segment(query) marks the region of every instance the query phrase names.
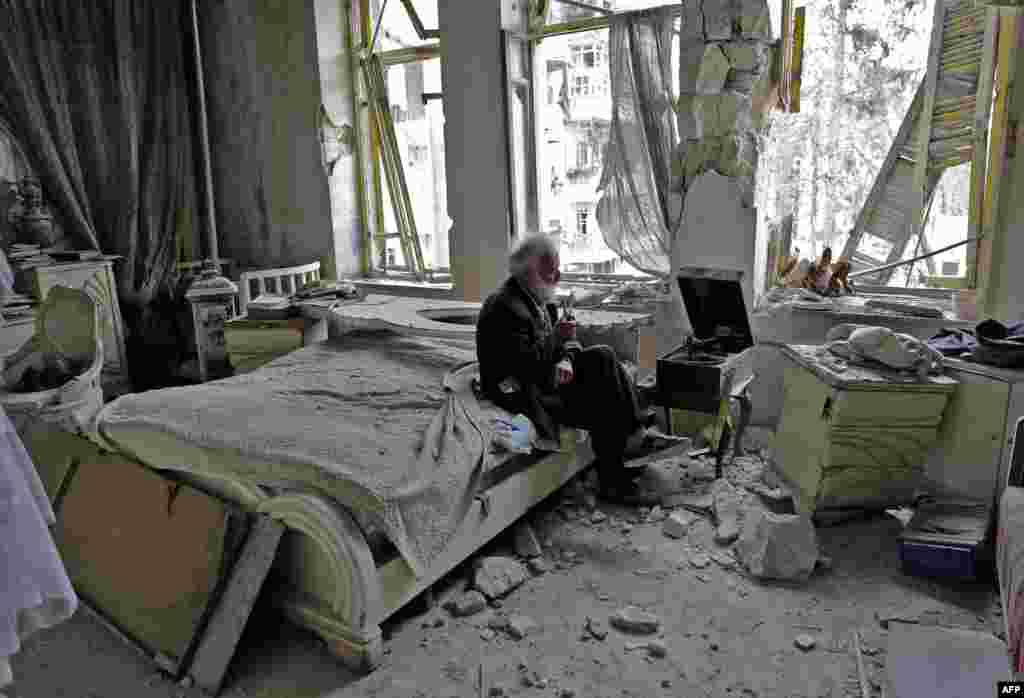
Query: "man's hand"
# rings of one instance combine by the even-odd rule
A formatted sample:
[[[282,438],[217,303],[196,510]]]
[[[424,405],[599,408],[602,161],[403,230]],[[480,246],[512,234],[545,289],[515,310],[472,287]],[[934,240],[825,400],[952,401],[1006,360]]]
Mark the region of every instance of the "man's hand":
[[[557,364],[556,365],[556,383],[559,385],[564,385],[572,382],[574,375],[572,364],[568,359],[564,359]]]
[[[556,329],[561,339],[567,341],[576,339],[576,335],[577,323],[572,320],[567,320],[563,319],[558,322]]]

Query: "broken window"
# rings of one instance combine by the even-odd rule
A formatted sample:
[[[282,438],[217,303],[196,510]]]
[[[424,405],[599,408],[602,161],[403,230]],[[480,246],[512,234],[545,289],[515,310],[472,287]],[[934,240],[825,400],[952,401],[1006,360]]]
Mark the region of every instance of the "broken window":
[[[445,172],[444,125],[442,101],[438,99],[424,99],[424,95],[436,95],[442,92],[440,58],[424,60],[386,67],[389,102],[399,99],[408,107],[403,120],[394,124],[400,152],[407,154],[403,160],[405,181],[425,264],[432,271],[446,271],[449,267],[448,231],[452,222],[447,213],[447,189]],[[409,268],[397,234],[399,230],[386,177],[380,178],[380,197],[378,201],[382,213],[386,252],[384,259],[387,269],[403,271]],[[400,86],[405,95],[392,94]]]

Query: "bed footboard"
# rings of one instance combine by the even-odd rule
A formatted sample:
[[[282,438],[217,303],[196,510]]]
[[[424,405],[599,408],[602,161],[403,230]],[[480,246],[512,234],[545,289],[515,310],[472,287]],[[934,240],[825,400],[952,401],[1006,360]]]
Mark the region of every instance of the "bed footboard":
[[[332,653],[347,666],[357,671],[369,671],[380,664],[383,654],[383,644],[379,621],[381,617],[381,586],[374,560],[362,531],[350,513],[320,497],[306,494],[286,494],[266,500],[258,510],[280,520],[288,529],[275,565],[276,572],[284,584],[275,597],[280,608],[290,620],[313,631],[323,639]]]

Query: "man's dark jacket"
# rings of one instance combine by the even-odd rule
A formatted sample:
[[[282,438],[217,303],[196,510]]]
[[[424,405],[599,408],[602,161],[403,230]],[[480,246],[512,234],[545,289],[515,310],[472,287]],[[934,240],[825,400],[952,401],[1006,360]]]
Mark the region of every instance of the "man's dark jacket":
[[[476,332],[477,355],[480,367],[482,391],[487,398],[503,408],[529,417],[543,437],[557,440],[558,432],[552,413],[558,403],[555,364],[570,355],[554,330],[558,313],[555,304],[541,305],[523,286],[520,281],[512,277],[486,299],[478,317]],[[551,322],[545,323],[541,312],[546,312]]]

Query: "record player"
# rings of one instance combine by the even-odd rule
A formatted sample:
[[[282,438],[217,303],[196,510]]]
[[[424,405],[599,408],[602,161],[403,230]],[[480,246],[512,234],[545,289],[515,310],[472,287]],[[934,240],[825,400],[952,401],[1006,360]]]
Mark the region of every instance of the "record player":
[[[657,360],[656,373],[658,400],[663,407],[681,409],[718,415],[723,398],[728,397],[734,384],[744,380],[752,371],[750,349],[754,344],[741,284],[743,271],[697,267],[679,268],[677,279],[693,334],[684,337],[681,345],[673,349]]]

